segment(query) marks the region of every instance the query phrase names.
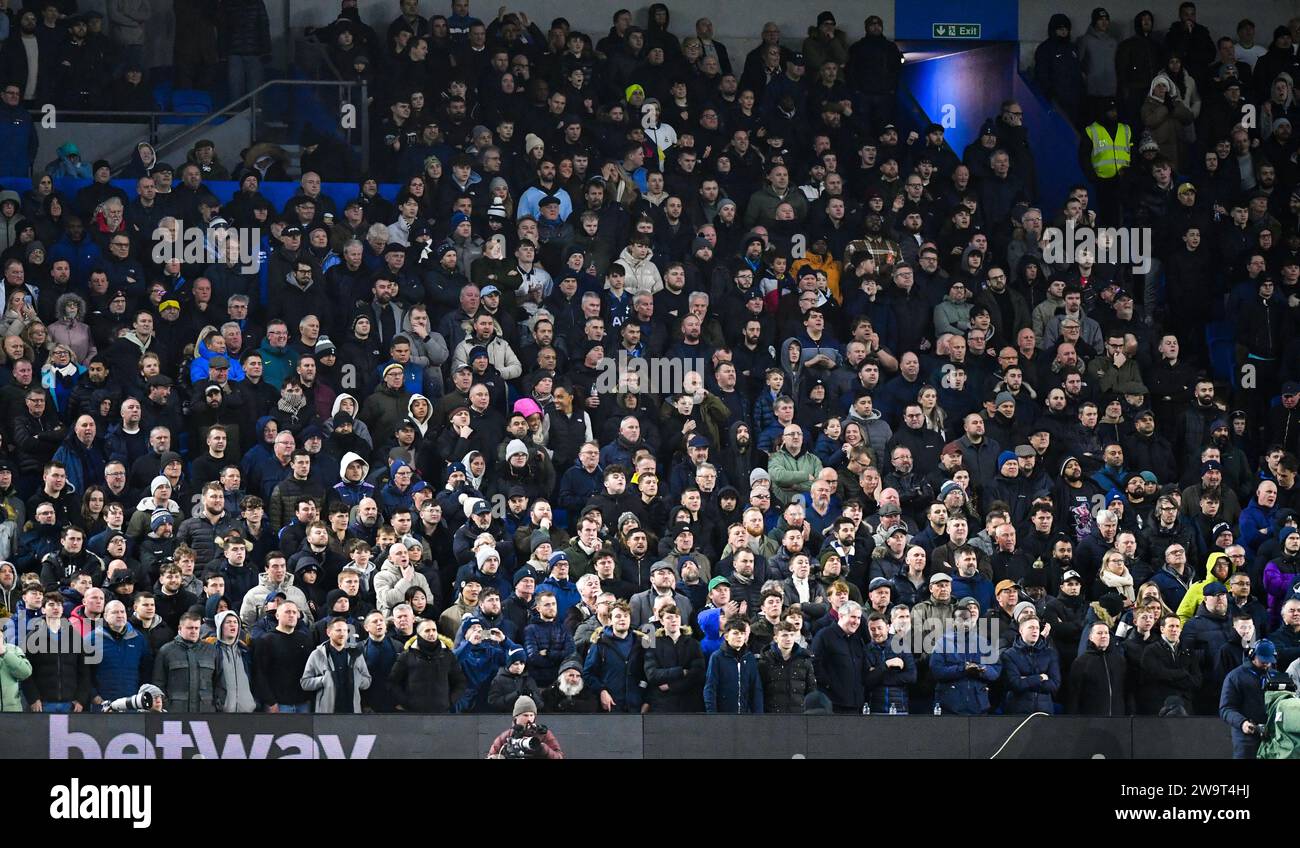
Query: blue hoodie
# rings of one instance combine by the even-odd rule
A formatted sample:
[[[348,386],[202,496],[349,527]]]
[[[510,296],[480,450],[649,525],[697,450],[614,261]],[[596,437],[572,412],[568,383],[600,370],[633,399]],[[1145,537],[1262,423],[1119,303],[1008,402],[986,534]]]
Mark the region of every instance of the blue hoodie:
[[[718,650],[722,643],[720,630],[722,609],[715,607],[702,610],[699,615],[697,621],[701,631],[704,635],[701,641],[702,652],[707,661],[711,654]]]
[[[581,595],[572,581],[568,580],[561,580],[549,575],[537,588],[538,592],[545,590],[555,594],[557,602],[557,620],[563,621],[569,609],[581,603]]]
[[[1240,543],[1247,551],[1249,562],[1253,559],[1260,545],[1275,535],[1274,519],[1278,510],[1278,506],[1266,509],[1259,504],[1257,497],[1253,497],[1242,511],[1239,521],[1240,534],[1239,535]]]
[[[507,637],[499,645],[486,638],[477,646],[465,640],[454,652],[467,679],[467,686],[461,698],[454,706],[454,713],[486,712],[488,694],[491,682],[499,670],[507,665],[509,652],[521,648]]]
[[[190,367],[190,376],[191,384],[196,385],[209,378],[209,361],[216,355],[226,356],[225,354],[218,354],[211,351],[204,342],[200,341]],[[242,368],[237,360],[227,356],[229,367],[228,376],[229,382],[238,382],[243,380],[245,375]]]
[[[274,456],[271,445],[264,441],[263,434],[268,423],[273,420],[273,416],[267,415],[257,418],[255,430],[255,444],[244,456],[240,463],[241,471],[246,481],[252,470],[263,461]]]

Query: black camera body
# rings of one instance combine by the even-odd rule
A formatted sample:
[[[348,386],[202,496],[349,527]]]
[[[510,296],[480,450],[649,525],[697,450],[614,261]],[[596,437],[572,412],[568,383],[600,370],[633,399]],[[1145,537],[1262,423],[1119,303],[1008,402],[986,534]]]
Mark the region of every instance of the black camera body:
[[[503,746],[500,753],[504,759],[536,759],[546,758],[547,754],[540,740],[549,730],[543,725],[517,725],[513,727],[510,739]]]

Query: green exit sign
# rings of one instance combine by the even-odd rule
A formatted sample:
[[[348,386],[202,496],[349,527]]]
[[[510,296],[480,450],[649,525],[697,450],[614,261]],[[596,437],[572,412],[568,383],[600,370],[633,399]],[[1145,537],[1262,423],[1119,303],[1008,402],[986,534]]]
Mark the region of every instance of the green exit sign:
[[[933,39],[977,39],[981,38],[982,25],[977,23],[969,24],[936,23],[932,25]]]

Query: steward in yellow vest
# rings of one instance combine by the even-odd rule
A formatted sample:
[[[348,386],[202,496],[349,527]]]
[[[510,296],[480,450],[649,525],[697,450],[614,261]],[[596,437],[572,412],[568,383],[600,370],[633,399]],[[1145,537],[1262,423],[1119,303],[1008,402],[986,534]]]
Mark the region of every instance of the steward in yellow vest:
[[[1112,180],[1130,165],[1133,136],[1131,128],[1118,120],[1115,104],[1112,100],[1107,102],[1102,118],[1085,127],[1081,144],[1080,163],[1085,173],[1098,180]]]

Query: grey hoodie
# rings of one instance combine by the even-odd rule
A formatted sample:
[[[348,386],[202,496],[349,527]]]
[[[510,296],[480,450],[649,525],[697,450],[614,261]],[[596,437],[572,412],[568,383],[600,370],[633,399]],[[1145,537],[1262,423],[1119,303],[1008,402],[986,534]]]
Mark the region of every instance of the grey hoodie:
[[[1076,47],[1085,76],[1086,95],[1093,97],[1115,97],[1117,90],[1116,55],[1118,43],[1115,37],[1108,32],[1104,33],[1098,31],[1094,26],[1090,26],[1083,36],[1079,37]]]
[[[251,689],[251,681],[243,660],[243,655],[239,643],[244,634],[242,626],[234,642],[226,643],[220,636],[224,620],[228,617],[235,617],[238,621],[238,614],[230,610],[224,610],[215,616],[216,635],[213,643],[222,658],[222,680],[226,696],[220,707],[222,713],[253,713],[257,705]]]

